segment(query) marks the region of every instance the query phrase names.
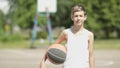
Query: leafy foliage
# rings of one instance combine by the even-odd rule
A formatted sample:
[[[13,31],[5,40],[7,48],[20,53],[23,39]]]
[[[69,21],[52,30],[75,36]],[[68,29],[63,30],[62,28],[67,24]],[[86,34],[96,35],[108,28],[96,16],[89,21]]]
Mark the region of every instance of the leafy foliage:
[[[1,18],[0,23],[0,33],[4,32],[3,31],[3,25],[4,19],[4,15],[2,11],[0,11],[0,20]]]
[[[52,26],[55,27],[59,26],[63,26],[67,28],[71,26],[74,23],[71,21],[70,14],[72,5],[77,4],[83,4],[85,7],[87,11],[87,19],[85,25],[85,27],[94,32],[95,33],[95,37],[98,38],[108,38],[113,37],[120,38],[120,11],[119,13],[120,9],[120,0],[57,0],[58,4],[57,2],[57,11],[56,13],[52,13],[51,16]],[[16,12],[11,12],[9,13],[14,23],[14,24],[18,24],[21,28],[25,29],[30,28],[32,27],[34,18],[36,14],[37,6],[36,0],[27,0],[29,1],[23,0],[9,0],[11,5],[11,8],[16,8],[15,11]],[[39,24],[40,25],[47,25],[45,24],[46,20],[45,17],[40,17],[38,18]],[[115,35],[114,37],[114,33],[116,33]],[[1,27],[1,23],[0,25]]]

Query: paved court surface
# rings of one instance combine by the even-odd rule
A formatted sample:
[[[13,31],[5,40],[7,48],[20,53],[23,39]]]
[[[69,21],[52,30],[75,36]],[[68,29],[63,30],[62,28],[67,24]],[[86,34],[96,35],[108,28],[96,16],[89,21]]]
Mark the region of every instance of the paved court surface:
[[[0,49],[0,68],[39,68],[39,66],[41,59],[43,56],[45,52],[45,49]],[[120,68],[120,50],[95,50],[95,68]],[[47,61],[46,64],[47,68],[61,68],[62,65],[54,65]]]

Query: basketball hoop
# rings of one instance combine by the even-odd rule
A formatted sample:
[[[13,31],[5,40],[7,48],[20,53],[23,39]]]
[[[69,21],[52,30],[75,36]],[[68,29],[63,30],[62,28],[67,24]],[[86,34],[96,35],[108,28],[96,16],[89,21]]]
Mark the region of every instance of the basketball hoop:
[[[46,12],[46,7],[47,9],[50,13],[55,13],[57,10],[57,0],[37,0],[37,10],[38,14],[39,12],[43,13]]]

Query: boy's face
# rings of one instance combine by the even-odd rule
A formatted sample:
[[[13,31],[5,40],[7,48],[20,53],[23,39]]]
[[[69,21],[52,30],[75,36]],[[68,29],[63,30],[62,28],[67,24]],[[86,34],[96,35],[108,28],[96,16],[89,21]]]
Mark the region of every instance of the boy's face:
[[[84,11],[76,11],[78,12],[74,12],[74,13],[71,17],[72,21],[73,19],[74,25],[81,26],[83,24],[87,17],[84,15]]]

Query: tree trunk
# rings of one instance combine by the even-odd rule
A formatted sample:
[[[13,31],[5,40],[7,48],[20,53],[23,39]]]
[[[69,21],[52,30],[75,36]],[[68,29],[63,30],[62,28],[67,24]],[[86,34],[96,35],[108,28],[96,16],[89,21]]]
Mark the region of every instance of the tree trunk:
[[[110,32],[109,28],[105,28],[104,30],[105,34],[105,38],[108,39],[110,38]]]
[[[117,37],[120,38],[120,29],[117,29]]]

